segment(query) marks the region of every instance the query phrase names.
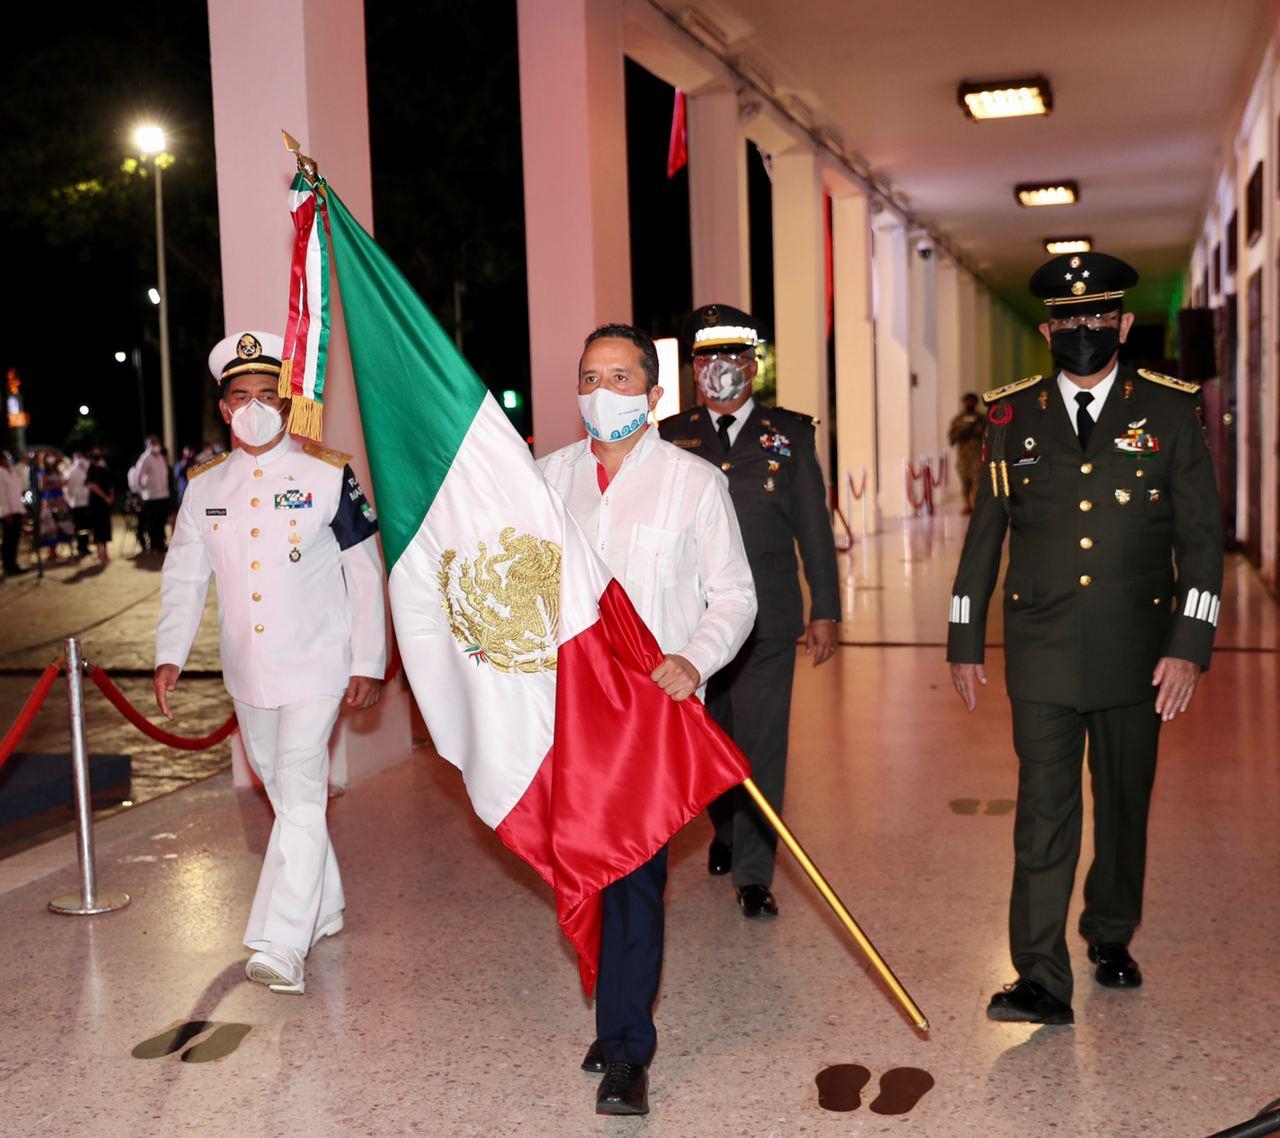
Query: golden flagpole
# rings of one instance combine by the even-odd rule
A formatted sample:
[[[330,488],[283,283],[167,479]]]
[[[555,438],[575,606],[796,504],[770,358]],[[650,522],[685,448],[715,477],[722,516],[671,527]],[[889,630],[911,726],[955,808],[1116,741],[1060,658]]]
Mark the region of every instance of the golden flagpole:
[[[764,797],[750,777],[741,784],[792,854],[903,1008],[917,1028],[923,1031],[929,1031],[929,1023],[917,1005],[847,909],[785,823]]]

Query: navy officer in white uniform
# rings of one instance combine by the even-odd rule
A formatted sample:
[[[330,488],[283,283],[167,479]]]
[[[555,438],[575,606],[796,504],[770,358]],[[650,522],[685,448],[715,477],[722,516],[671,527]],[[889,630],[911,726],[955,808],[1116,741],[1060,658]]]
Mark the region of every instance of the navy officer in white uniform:
[[[216,578],[224,684],[234,703],[248,759],[265,787],[276,816],[243,942],[254,951],[246,966],[247,977],[277,992],[303,993],[306,955],[317,940],[342,930],[345,898],[326,823],[329,738],[341,707],[370,708],[379,698],[386,657],[383,575],[375,534],[377,520],[344,454],[294,440],[286,431],[289,402],[277,394],[282,339],[266,332],[243,332],[220,341],[209,357],[210,370],[222,389],[219,407],[239,446],[192,470],[163,569],[153,689],[161,712],[173,719],[169,701],[200,625],[211,575]]]

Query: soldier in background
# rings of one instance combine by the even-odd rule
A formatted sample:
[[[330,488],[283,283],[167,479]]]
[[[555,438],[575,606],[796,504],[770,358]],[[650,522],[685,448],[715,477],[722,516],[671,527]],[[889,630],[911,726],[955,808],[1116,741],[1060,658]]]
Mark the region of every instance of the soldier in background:
[[[726,305],[707,305],[695,310],[686,321],[681,336],[692,351],[693,371],[702,406],[665,419],[660,425],[661,436],[725,471],[757,594],[758,612],[751,635],[734,660],[708,682],[707,709],[751,760],[754,781],[775,810],[782,811],[792,685],[799,635],[814,666],[827,662],[837,650],[840,609],[837,563],[827,504],[826,483],[817,460],[813,419],[803,414],[756,404],[752,392],[760,336],[751,315]],[[777,836],[741,787],[735,787],[708,808],[716,833],[708,851],[708,871],[714,875],[731,872],[738,905],[747,918],[775,917],[779,910],[771,892]],[[810,594],[809,620],[805,622],[796,555],[798,545]]]
[[[1211,653],[1223,577],[1221,516],[1211,461],[1192,398],[1199,385],[1118,365],[1119,351],[1135,318],[1122,310],[1124,292],[1138,282],[1137,272],[1115,257],[1094,253],[1055,257],[1034,273],[1029,286],[1049,310],[1041,329],[1060,371],[1052,380],[1034,376],[987,393],[986,466],[951,597],[947,656],[954,686],[970,711],[986,678],[983,662],[988,602],[997,578],[1006,530],[1009,534],[1009,561],[1004,583],[1006,677],[1019,770],[1009,942],[1018,980],[993,996],[987,1014],[993,1020],[1062,1025],[1074,1022],[1066,921],[1080,847],[1082,816],[1081,767],[1087,739],[1094,808],[1094,850],[1079,927],[1099,984],[1113,988],[1137,988],[1143,977],[1127,948],[1142,915],[1148,811],[1161,724],[1186,710]]]
[[[982,460],[982,445],[986,427],[986,418],[978,409],[979,398],[975,393],[966,393],[962,398],[962,411],[952,419],[948,431],[948,441],[956,450],[956,468],[961,484],[964,500],[963,515],[971,514],[975,503]]]

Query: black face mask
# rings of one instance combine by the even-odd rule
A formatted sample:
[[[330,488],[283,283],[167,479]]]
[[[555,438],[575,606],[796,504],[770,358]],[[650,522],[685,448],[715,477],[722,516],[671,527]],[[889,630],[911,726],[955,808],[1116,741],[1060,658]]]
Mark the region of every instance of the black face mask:
[[[1120,343],[1119,329],[1106,327],[1094,330],[1083,325],[1073,330],[1051,331],[1050,338],[1051,355],[1056,365],[1064,371],[1077,376],[1090,376],[1101,370],[1118,350]]]

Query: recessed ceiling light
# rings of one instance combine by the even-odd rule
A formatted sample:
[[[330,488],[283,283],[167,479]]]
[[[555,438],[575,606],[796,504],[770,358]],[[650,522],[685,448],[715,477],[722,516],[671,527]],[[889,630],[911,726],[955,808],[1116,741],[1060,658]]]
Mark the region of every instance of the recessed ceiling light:
[[[1052,93],[1048,80],[1042,75],[1027,78],[981,82],[964,81],[958,86],[957,101],[969,118],[975,121],[987,119],[1042,115],[1050,113],[1053,107]]]
[[[1073,180],[1053,183],[1025,183],[1014,186],[1015,198],[1021,206],[1028,207],[1054,205],[1075,204],[1079,199],[1079,187]]]
[[[1045,239],[1043,243],[1047,254],[1056,255],[1090,252],[1092,248],[1092,240],[1089,236],[1082,237],[1056,238]]]

